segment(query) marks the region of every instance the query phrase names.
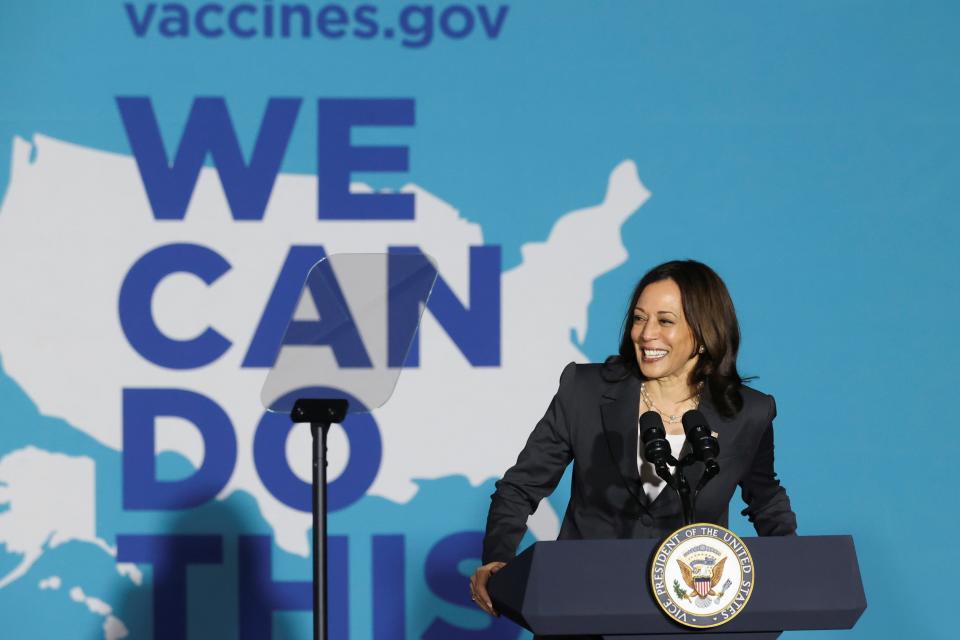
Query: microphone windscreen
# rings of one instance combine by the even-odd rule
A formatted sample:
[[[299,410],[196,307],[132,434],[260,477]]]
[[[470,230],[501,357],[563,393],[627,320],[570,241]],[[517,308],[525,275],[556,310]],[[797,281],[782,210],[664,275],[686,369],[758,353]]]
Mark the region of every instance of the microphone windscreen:
[[[639,429],[644,443],[655,437],[665,438],[665,429],[660,414],[654,411],[647,411],[640,416],[639,421]]]
[[[685,433],[689,438],[691,431],[700,427],[707,430],[708,435],[710,432],[708,422],[703,414],[698,410],[694,409],[684,413],[682,417],[682,423]]]
[[[719,453],[719,443],[713,436],[705,416],[699,410],[692,410],[685,413],[682,418],[685,435],[692,448],[697,459],[703,461],[717,457]]]

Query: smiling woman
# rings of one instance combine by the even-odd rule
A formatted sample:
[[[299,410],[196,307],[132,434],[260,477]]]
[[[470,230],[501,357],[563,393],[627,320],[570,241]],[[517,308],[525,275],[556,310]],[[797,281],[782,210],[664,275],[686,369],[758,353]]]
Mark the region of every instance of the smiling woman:
[[[697,344],[683,311],[682,298],[679,286],[671,278],[652,283],[644,288],[634,307],[630,335],[636,361],[643,376],[650,384],[641,384],[641,397],[650,410],[658,410],[653,403],[651,395],[655,386],[658,397],[665,398],[672,396],[680,399],[669,414],[664,416],[668,424],[668,434],[672,425],[679,424],[680,408],[694,408],[696,393],[687,394],[691,374],[704,350],[703,346]],[[665,400],[661,400],[661,406],[666,406]]]
[[[642,387],[665,404],[678,399],[682,404],[700,394],[706,384],[719,413],[730,418],[743,407],[740,389],[744,381],[737,372],[736,361],[740,338],[739,326],[733,303],[721,278],[706,265],[693,261],[671,261],[658,266],[648,272],[635,287],[627,312],[617,360],[629,371],[647,381]]]
[[[796,532],[796,517],[774,471],[773,419],[777,411],[772,397],[745,386],[736,366],[740,337],[736,314],[726,286],[712,268],[691,260],[666,262],[650,270],[636,285],[629,302],[618,353],[603,364],[568,364],[561,375],[559,390],[516,461],[497,484],[488,515],[482,563],[470,580],[471,595],[482,609],[495,615],[486,587],[489,577],[514,556],[530,515],[558,483],[569,463],[573,462],[571,497],[559,534],[559,539],[660,538],[682,525],[682,502],[674,491],[661,491],[665,483],[654,473],[639,444],[639,415],[650,410],[661,415],[675,459],[687,451],[681,420],[686,412],[699,408],[719,442],[719,474],[700,492],[697,503],[698,521],[728,526],[728,503],[739,485],[746,508],[745,512],[760,535],[790,535]],[[703,467],[694,465],[682,470],[690,482],[695,481]]]

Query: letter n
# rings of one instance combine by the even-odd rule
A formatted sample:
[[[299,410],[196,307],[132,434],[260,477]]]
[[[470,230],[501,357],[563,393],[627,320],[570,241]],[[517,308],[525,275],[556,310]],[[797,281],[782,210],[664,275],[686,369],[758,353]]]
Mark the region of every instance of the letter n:
[[[501,359],[501,249],[498,245],[470,246],[469,306],[461,303],[443,278],[438,276],[426,305],[472,366],[499,366]],[[415,333],[412,341],[407,339],[419,320],[421,301],[413,297],[393,295],[403,289],[396,284],[405,274],[395,273],[392,267],[389,274],[390,281],[388,361],[391,366],[419,367],[419,333]],[[390,254],[421,256],[425,263],[427,259],[417,247],[389,247]]]

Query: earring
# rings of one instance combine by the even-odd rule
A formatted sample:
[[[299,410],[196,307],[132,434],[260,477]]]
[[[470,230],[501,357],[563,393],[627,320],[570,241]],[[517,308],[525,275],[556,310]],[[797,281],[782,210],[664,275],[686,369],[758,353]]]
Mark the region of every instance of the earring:
[[[700,354],[703,354],[705,351],[705,349],[703,345],[701,345],[698,350],[699,355]]]

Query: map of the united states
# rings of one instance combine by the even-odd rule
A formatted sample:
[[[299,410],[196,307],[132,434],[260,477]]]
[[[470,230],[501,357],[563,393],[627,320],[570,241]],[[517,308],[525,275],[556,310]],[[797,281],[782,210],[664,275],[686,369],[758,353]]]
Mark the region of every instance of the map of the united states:
[[[31,141],[15,139],[10,181],[0,211],[0,424],[0,595],[0,612],[34,621],[45,637],[62,637],[63,625],[100,616],[104,638],[139,637],[150,625],[135,612],[150,604],[142,567],[115,562],[117,533],[179,531],[178,513],[123,511],[121,498],[122,392],[124,388],[185,388],[210,398],[226,412],[236,432],[238,454],[232,477],[215,502],[193,511],[185,531],[207,522],[208,531],[225,534],[253,531],[273,535],[280,556],[273,571],[309,579],[310,515],[281,503],[264,487],[253,462],[254,429],[263,413],[259,393],[266,371],[240,365],[290,245],[322,245],[328,254],[382,252],[395,245],[416,245],[436,260],[442,277],[465,306],[469,306],[469,247],[484,244],[483,230],[436,195],[412,183],[402,189],[417,196],[414,222],[322,222],[314,214],[315,176],[280,174],[262,222],[238,223],[232,219],[215,168],[203,168],[184,221],[171,223],[154,221],[134,159],[38,135]],[[403,532],[412,558],[422,557],[438,534],[481,529],[492,482],[510,465],[550,398],[564,363],[586,359],[575,345],[584,339],[594,280],[627,260],[619,228],[649,197],[631,161],[613,167],[604,198],[594,206],[559,214],[546,240],[524,244],[521,263],[503,272],[501,367],[473,367],[430,313],[424,313],[420,342],[420,367],[405,371],[390,402],[373,412],[383,441],[383,459],[365,498],[331,517],[332,533],[350,534],[352,573],[371,566],[366,536]],[[130,265],[150,249],[170,243],[196,243],[214,250],[230,263],[230,271],[210,287],[185,273],[167,278],[154,293],[155,324],[169,336],[188,340],[211,325],[233,343],[213,364],[190,370],[163,369],[144,359],[129,345],[117,316],[118,293]],[[209,454],[192,424],[168,417],[157,422],[157,449],[161,473],[185,476]],[[294,429],[285,447],[290,468],[304,481],[310,482],[309,431]],[[561,504],[545,502],[530,524],[536,538],[554,538]],[[335,427],[330,440],[331,478],[335,479],[350,455],[346,435]],[[48,593],[46,612],[18,611],[14,603],[36,597],[36,589]],[[356,601],[351,605],[352,637],[367,637],[368,628],[356,628]],[[408,601],[431,597],[421,584],[407,594]]]

